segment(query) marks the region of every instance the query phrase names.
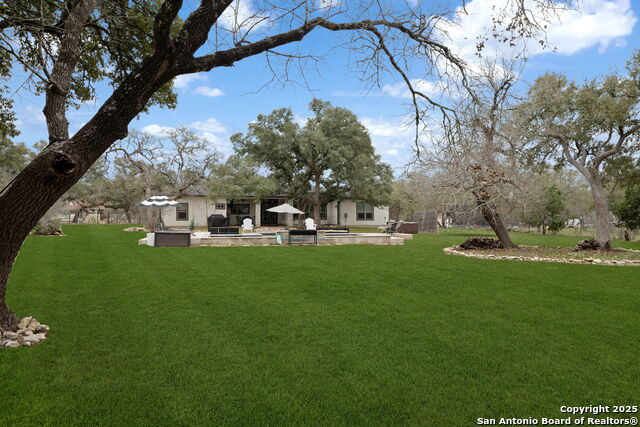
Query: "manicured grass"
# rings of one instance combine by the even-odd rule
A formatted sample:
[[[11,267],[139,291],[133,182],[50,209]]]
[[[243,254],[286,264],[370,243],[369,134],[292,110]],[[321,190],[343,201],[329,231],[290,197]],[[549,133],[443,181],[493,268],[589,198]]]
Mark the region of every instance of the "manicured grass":
[[[66,226],[66,237],[30,237],[22,250],[9,284],[8,303],[21,315],[31,315],[51,326],[50,337],[38,347],[0,350],[0,425],[304,425],[348,425],[415,424],[444,426],[474,425],[477,417],[564,417],[560,405],[610,405],[637,404],[640,393],[640,286],[638,268],[480,260],[442,254],[442,248],[464,241],[465,232],[418,236],[404,246],[269,247],[229,248],[150,248],[135,245],[143,233],[121,233],[122,226]],[[515,234],[517,244],[575,246],[577,237]],[[640,243],[626,243],[626,247],[640,249]]]

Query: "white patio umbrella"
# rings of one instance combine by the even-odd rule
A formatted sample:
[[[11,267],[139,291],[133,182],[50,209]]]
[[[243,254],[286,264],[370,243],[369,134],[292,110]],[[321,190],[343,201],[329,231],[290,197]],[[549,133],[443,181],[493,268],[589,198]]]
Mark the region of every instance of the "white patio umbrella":
[[[177,201],[173,200],[166,196],[162,195],[155,195],[144,201],[140,202],[140,205],[144,207],[158,207],[159,211],[160,228],[164,230],[164,226],[162,218],[162,208],[170,206],[174,206],[179,204]]]
[[[276,213],[295,214],[304,214],[304,212],[286,203],[270,208],[266,209],[267,211]]]
[[[301,214],[304,214],[304,212],[286,203],[267,209],[266,210],[270,212],[279,213]]]

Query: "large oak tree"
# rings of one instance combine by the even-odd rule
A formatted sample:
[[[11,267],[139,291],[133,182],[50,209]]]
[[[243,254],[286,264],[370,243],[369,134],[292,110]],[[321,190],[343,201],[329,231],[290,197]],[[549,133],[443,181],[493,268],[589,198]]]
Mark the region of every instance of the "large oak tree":
[[[602,249],[611,249],[611,222],[609,197],[603,181],[603,172],[606,165],[620,153],[638,150],[637,140],[640,133],[640,119],[638,115],[640,104],[640,53],[636,53],[628,63],[626,75],[615,73],[580,84],[568,80],[565,76],[551,73],[538,78],[529,91],[529,100],[520,106],[521,126],[530,128],[527,134],[528,154],[531,161],[571,165],[582,174],[589,184],[595,207],[596,221],[596,239]]]
[[[463,8],[440,12],[419,5],[410,9],[404,1],[363,1],[337,2],[256,0],[256,15],[243,16],[239,7],[233,14],[232,0],[200,0],[192,10],[184,10],[182,0],[56,0],[52,1],[14,0],[0,4],[0,74],[7,78],[20,67],[28,72],[32,83],[28,86],[45,97],[43,110],[47,124],[49,145],[32,160],[0,195],[0,327],[14,327],[18,319],[5,303],[6,286],[13,263],[24,240],[38,220],[88,169],[114,142],[127,136],[129,122],[154,103],[173,105],[177,99],[171,89],[171,81],[179,75],[209,71],[221,67],[230,67],[246,58],[262,54],[289,60],[315,60],[318,51],[296,52],[291,49],[275,50],[301,41],[311,33],[320,29],[349,35],[347,44],[374,81],[387,67],[398,72],[410,88],[413,100],[431,101],[429,96],[412,88],[408,64],[417,64],[421,70],[447,71],[451,67],[463,72],[464,64],[445,45],[446,36],[441,27],[443,20],[463,12]],[[93,97],[93,82],[107,80],[115,88],[93,117],[71,136],[66,110],[79,102]],[[498,13],[498,22],[506,22],[507,31],[514,35],[527,34],[537,21],[522,1],[510,0]],[[0,95],[0,124],[4,132],[15,132],[9,96],[3,91]],[[557,5],[554,0],[535,0],[542,5]]]
[[[452,108],[456,113],[456,120],[452,122],[443,122],[441,138],[437,138],[433,148],[422,150],[421,161],[434,172],[436,185],[445,191],[450,198],[450,206],[454,211],[466,206],[473,206],[473,214],[479,213],[494,232],[505,248],[516,247],[509,235],[504,218],[506,211],[513,209],[519,188],[518,182],[521,178],[513,143],[512,129],[510,124],[513,101],[512,89],[518,78],[515,64],[506,66],[487,60],[475,73],[469,75],[468,97],[453,96]]]
[[[312,115],[301,128],[295,121],[293,112],[287,108],[276,110],[267,115],[259,115],[256,121],[250,124],[247,134],[232,135],[232,140],[239,155],[247,156],[266,168],[280,191],[304,204],[313,204],[313,218],[320,223],[320,204],[348,198],[378,205],[388,204],[391,190],[392,173],[390,166],[380,161],[380,156],[376,155],[367,131],[354,114],[345,108],[335,107],[329,103],[314,98],[309,105]]]

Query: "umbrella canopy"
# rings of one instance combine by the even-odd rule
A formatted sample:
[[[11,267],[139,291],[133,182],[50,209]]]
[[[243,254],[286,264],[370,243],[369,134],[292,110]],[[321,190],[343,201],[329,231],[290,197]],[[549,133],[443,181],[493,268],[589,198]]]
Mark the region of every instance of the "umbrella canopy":
[[[140,203],[141,206],[150,207],[161,207],[174,206],[179,203],[173,200],[166,196],[160,195],[156,195],[158,196],[153,196],[146,200]]]
[[[304,212],[286,203],[267,209],[266,210],[270,212],[279,213],[301,214],[304,214]]]
[[[165,227],[162,218],[162,208],[170,206],[174,206],[180,204],[166,196],[161,195],[157,195],[151,197],[147,200],[141,202],[140,205],[144,207],[157,207],[159,214],[159,229],[164,231]]]

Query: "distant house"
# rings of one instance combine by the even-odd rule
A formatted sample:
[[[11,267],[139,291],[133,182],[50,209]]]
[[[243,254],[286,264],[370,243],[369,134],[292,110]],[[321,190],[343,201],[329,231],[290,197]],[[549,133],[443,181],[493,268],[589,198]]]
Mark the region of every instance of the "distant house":
[[[192,223],[199,227],[207,227],[207,218],[213,214],[221,214],[229,219],[229,224],[234,226],[242,224],[242,220],[246,217],[252,218],[256,226],[290,226],[299,219],[297,215],[280,214],[268,212],[267,209],[285,203],[295,205],[292,199],[282,195],[273,196],[259,200],[250,195],[233,199],[223,199],[211,200],[204,192],[194,191],[175,199],[180,204],[174,207],[168,207],[163,210],[163,218],[165,225],[172,227],[188,227]],[[321,225],[335,225],[373,227],[386,224],[389,219],[389,206],[378,207],[368,203],[362,203],[349,200],[343,200],[322,204],[320,208]],[[312,217],[313,211],[312,206],[307,206],[306,217]]]

